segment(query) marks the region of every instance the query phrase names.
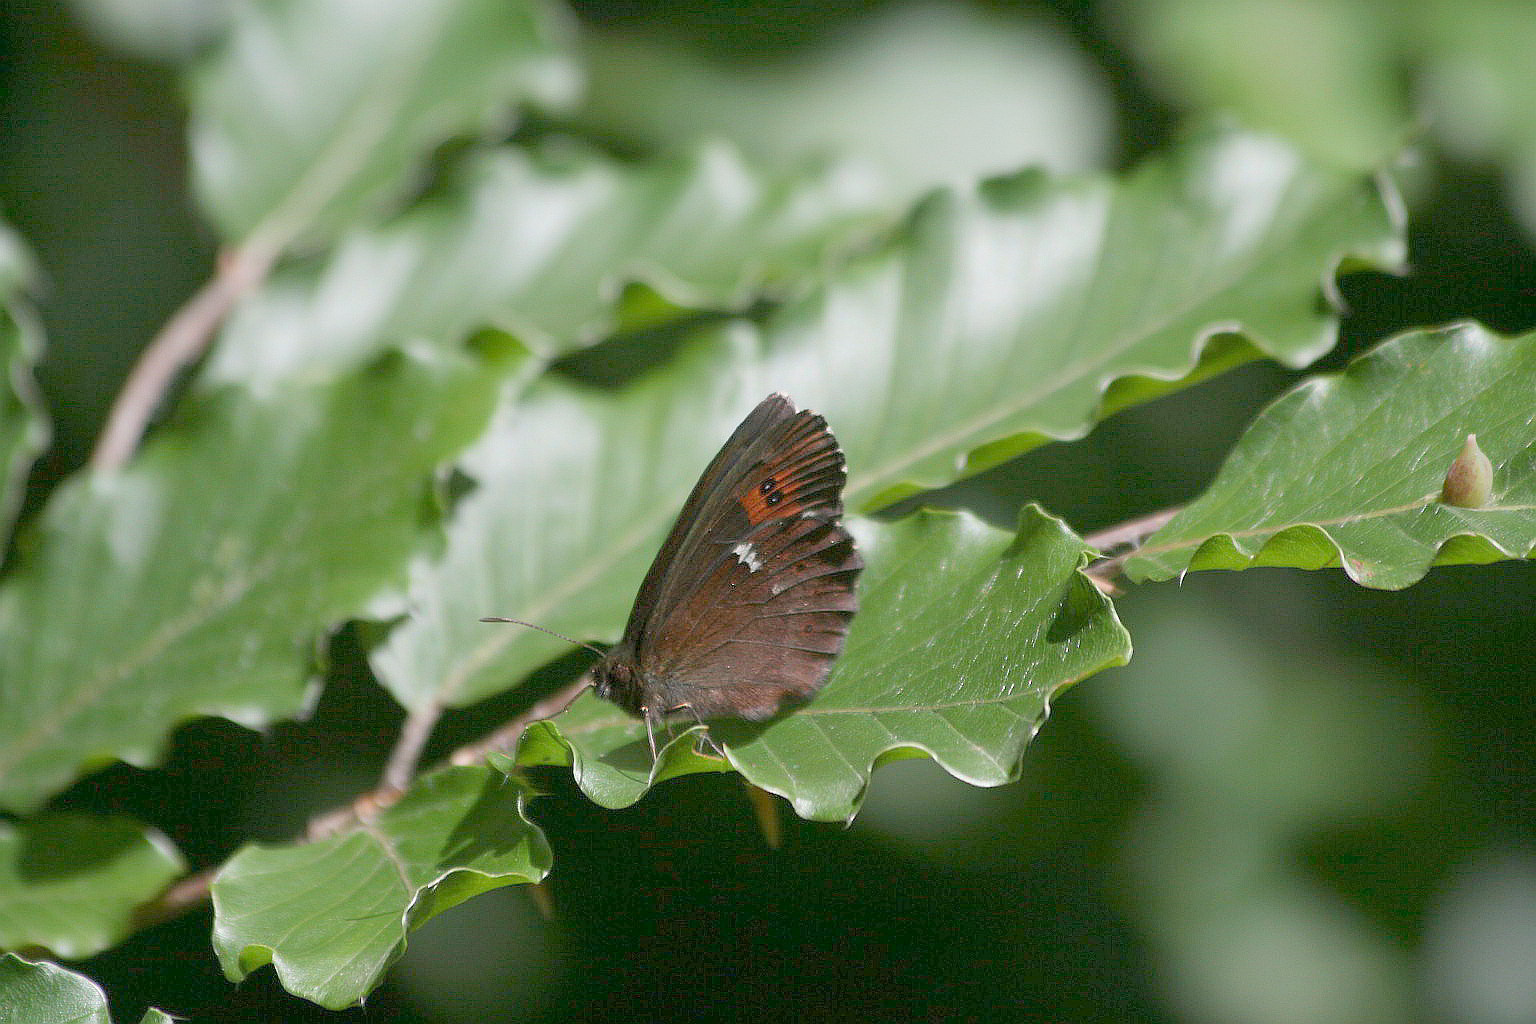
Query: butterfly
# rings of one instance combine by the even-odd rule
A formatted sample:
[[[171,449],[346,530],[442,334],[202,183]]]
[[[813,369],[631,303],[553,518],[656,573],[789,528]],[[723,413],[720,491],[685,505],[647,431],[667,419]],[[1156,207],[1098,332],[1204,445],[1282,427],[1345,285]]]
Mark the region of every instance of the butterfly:
[[[596,694],[644,721],[653,757],[656,751],[655,728],[670,715],[686,711],[699,721],[720,715],[759,721],[774,716],[788,702],[810,696],[821,687],[841,650],[858,604],[854,585],[864,564],[841,520],[846,459],[822,416],[796,407],[783,393],[765,398],[741,423],[701,475],[641,585],[621,639],[592,669]]]

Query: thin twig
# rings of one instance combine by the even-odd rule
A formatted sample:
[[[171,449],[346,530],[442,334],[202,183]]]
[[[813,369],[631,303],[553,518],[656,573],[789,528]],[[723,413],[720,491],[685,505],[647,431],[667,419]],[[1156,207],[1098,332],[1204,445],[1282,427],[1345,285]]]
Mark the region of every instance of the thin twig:
[[[215,274],[170,318],[140,356],[116,398],[89,463],[97,471],[112,471],[126,464],[138,446],[149,421],[182,370],[196,360],[209,345],[215,331],[239,299],[265,277],[278,252],[264,245],[253,244],[244,248],[229,250],[220,256]]]
[[[1099,559],[1087,567],[1085,572],[1100,590],[1108,596],[1114,596],[1120,591],[1113,581],[1129,558],[1134,555],[1143,541],[1174,518],[1183,508],[1174,507],[1145,515],[1084,538],[1085,543],[1099,550],[1124,549],[1111,556]]]
[[[350,829],[398,800],[410,778],[426,739],[442,710],[435,707],[430,715],[419,713],[409,717],[389,761],[382,784],[344,806],[312,817],[300,842],[320,839]],[[458,766],[478,765],[492,752],[511,753],[530,724],[550,718],[565,710],[591,683],[590,675],[585,675],[534,705],[485,736],[454,751],[443,763]],[[1130,544],[1129,550],[1091,565],[1087,573],[1105,586],[1139,542],[1171,520],[1181,509],[1175,508],[1146,515],[1084,538],[1089,545],[1102,550]],[[207,902],[215,868],[186,877],[157,899],[140,907],[134,918],[141,928],[161,923],[188,913]]]
[[[427,737],[442,711],[434,705],[429,713],[418,712],[408,717],[379,787],[356,798],[350,804],[312,817],[302,841],[312,841],[345,831],[396,802],[408,784]],[[511,753],[530,724],[553,717],[568,707],[591,683],[590,677],[586,675],[537,703],[487,735],[452,752],[444,764],[463,766],[480,764],[492,752]],[[1129,550],[1091,565],[1087,571],[1099,583],[1116,574],[1141,540],[1163,526],[1181,510],[1175,508],[1153,513],[1085,537],[1085,542],[1101,550],[1129,544]],[[208,900],[210,886],[215,870],[211,869],[185,878],[158,899],[139,908],[135,920],[143,927],[165,922],[197,908]],[[772,844],[773,831],[764,830]]]
[[[391,752],[382,776],[382,788],[404,791],[409,785],[416,772],[422,752],[436,724],[441,717],[444,708],[434,700],[425,706],[412,711],[408,714],[394,748]]]
[[[209,899],[211,882],[217,872],[217,868],[209,868],[179,880],[156,899],[137,908],[133,916],[134,931],[143,930],[176,919],[198,908]]]
[[[435,707],[430,715],[418,713],[409,717],[385,771],[383,784],[346,805],[312,817],[301,842],[316,840],[348,830],[399,799],[420,755],[420,751],[442,710]],[[444,764],[463,766],[479,764],[492,752],[511,753],[530,724],[563,712],[591,683],[590,675],[585,675],[534,705],[485,736],[454,751]],[[1087,573],[1104,587],[1142,540],[1171,520],[1181,509],[1173,508],[1143,516],[1084,538],[1089,545],[1102,550],[1129,544],[1129,549],[1113,557],[1103,559],[1089,567]],[[165,922],[195,909],[207,901],[215,869],[209,869],[182,880],[156,900],[139,908],[135,920],[143,927]]]
[[[1173,507],[1139,517],[1084,537],[1084,541],[1089,545],[1102,551],[1125,545],[1137,545],[1144,539],[1165,525],[1181,511],[1183,507]]]
[[[492,752],[511,753],[524,732],[533,722],[554,717],[572,704],[591,683],[590,674],[585,674],[572,683],[532,706],[521,714],[481,739],[458,749],[447,759],[447,763],[458,766],[473,765],[481,762]]]
[[[590,678],[583,676],[568,686],[535,704],[488,735],[455,751],[443,764],[461,766],[479,764],[491,751],[511,752],[524,731],[534,722],[552,717],[565,709],[590,685]],[[182,879],[156,899],[139,907],[134,917],[136,931],[172,920],[197,909],[209,901],[211,884],[218,868],[210,868]],[[403,791],[386,783],[354,799],[350,804],[321,813],[312,818],[298,842],[311,842],[352,829],[398,800]]]

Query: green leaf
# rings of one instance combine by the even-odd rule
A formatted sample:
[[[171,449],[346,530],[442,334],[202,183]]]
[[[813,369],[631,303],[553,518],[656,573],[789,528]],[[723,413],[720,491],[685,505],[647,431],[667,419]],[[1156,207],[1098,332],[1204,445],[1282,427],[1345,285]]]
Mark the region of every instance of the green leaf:
[[[702,749],[701,727],[695,724],[668,739],[659,735],[658,742],[663,744],[653,761],[643,727],[638,728],[635,720],[587,690],[558,719],[533,722],[521,740],[514,760],[493,753],[492,765],[510,773],[517,764],[571,766],[576,783],[595,803],[612,809],[632,805],[651,787],[669,779],[702,772],[722,772],[731,770],[728,763]]]
[[[844,272],[815,300],[788,310],[768,327],[777,376],[842,426],[850,466],[849,495],[857,506],[876,508],[1004,462],[1050,439],[1077,438],[1106,412],[1138,397],[1137,378],[1187,382],[1205,377],[1208,345],[1222,365],[1262,354],[1296,366],[1314,360],[1335,344],[1337,319],[1324,302],[1339,269],[1363,262],[1396,266],[1404,252],[1394,205],[1373,180],[1319,170],[1273,138],[1212,130],[1166,158],[1147,162],[1119,184],[1098,177],[1054,182],[1034,173],[993,181],[974,191],[941,192],[919,208],[906,234],[877,258]],[[796,363],[815,349],[833,372]],[[1108,395],[1112,383],[1128,379],[1128,392]]]
[[[892,758],[928,755],[958,779],[989,787],[1016,780],[1024,750],[1043,722],[1053,695],[1082,678],[1129,660],[1131,642],[1107,599],[1079,571],[1089,552],[1064,524],[1033,506],[1024,511],[1017,536],[988,526],[968,514],[923,512],[889,525],[860,520],[854,526],[868,565],[860,584],[861,609],[826,686],[806,705],[768,723],[716,722],[710,732],[747,781],[788,798],[802,817],[820,820],[849,821],[857,812],[875,766]],[[529,734],[517,756],[521,764],[576,761],[578,782],[592,799],[612,807],[639,799],[649,759],[643,726],[611,705],[590,698]],[[658,765],[657,780],[690,771],[721,769],[718,761],[677,748],[695,742],[691,732],[672,743]],[[566,745],[566,759],[548,757],[552,740]]]
[[[32,374],[42,352],[41,332],[29,308],[21,301],[20,294],[33,277],[31,261],[18,236],[0,222],[0,550],[3,550],[22,497],[29,467],[48,442],[48,425]]]
[[[105,994],[97,984],[84,976],[47,962],[35,963],[11,954],[0,955],[0,1023],[13,1024],[112,1024]],[[156,1009],[148,1009],[139,1024],[170,1024],[175,1019]]]
[[[97,818],[76,814],[56,814],[17,824],[0,822],[0,949],[42,947],[65,959],[84,959],[112,946],[132,933],[134,910],[160,893],[186,866],[165,837],[125,818]]]
[[[863,178],[839,166],[769,179],[752,171],[729,147],[711,146],[689,158],[632,169],[589,154],[494,151],[471,161],[447,187],[385,226],[354,230],[321,267],[289,269],[241,306],[202,375],[205,383],[265,381],[365,359],[396,338],[428,338],[455,345],[466,332],[488,323],[505,330],[546,358],[589,344],[614,327],[625,286],[641,282],[678,307],[740,310],[767,294],[782,294],[823,271],[829,257],[882,217]]]
[[[243,4],[235,14],[227,46],[193,77],[191,132],[194,186],[207,212],[226,238],[277,252],[298,238],[322,240],[400,194],[431,148],[457,134],[508,130],[517,103],[566,103],[574,93],[576,72],[565,52],[564,23],[540,0],[379,0],[363,8],[346,0]]]
[[[872,508],[993,465],[1047,440],[1083,435],[1105,410],[1156,392],[1135,380],[1188,381],[1209,372],[1203,352],[1224,367],[1262,350],[1291,363],[1308,361],[1334,344],[1334,317],[1320,310],[1319,293],[1347,254],[1394,260],[1402,242],[1384,200],[1369,182],[1310,169],[1277,143],[1247,134],[1204,135],[1169,161],[1150,163],[1120,186],[1098,178],[1054,182],[1034,173],[935,195],[888,247],[839,269],[825,289],[789,304],[759,333],[740,323],[694,340],[672,364],[616,392],[579,389],[547,379],[499,417],[460,464],[479,486],[458,508],[443,555],[414,565],[405,620],[372,658],[377,675],[406,707],[458,706],[501,692],[564,647],[535,631],[478,623],[482,615],[508,615],[579,637],[615,637],[650,560],[698,474],[741,417],[768,392],[782,390],[826,415],[848,455],[850,507]],[[1126,388],[1105,396],[1117,378]]]
[[[1284,566],[1312,569],[1341,566],[1353,581],[1372,588],[1399,589],[1417,582],[1432,565],[1480,563],[1529,556],[1536,547],[1536,426],[1531,397],[1536,394],[1536,333],[1509,339],[1468,324],[1401,336],[1356,359],[1342,375],[1307,380],[1268,407],[1247,430],[1207,492],[1150,539],[1125,568],[1132,579],[1167,579],[1189,570]],[[1494,464],[1493,502],[1482,508],[1458,508],[1439,501],[1443,478],[1471,432]]]
[[[221,869],[211,888],[215,912],[214,945],[227,977],[237,981],[270,962],[286,990],[334,1010],[358,1003],[379,983],[387,967],[403,953],[408,932],[473,895],[498,887],[541,880],[549,870],[551,855],[544,835],[523,814],[524,793],[513,780],[484,768],[448,768],[425,776],[397,803],[354,832],[310,844],[277,848],[248,845]]]
[[[725,63],[675,42],[665,23],[631,21],[632,29],[618,33],[596,25],[587,39],[593,83],[580,119],[603,136],[639,139],[657,147],[690,147],[701,139],[726,138],[741,147],[758,166],[785,166],[830,151],[876,167],[894,195],[912,196],[939,184],[1035,166],[1075,172],[1107,164],[1113,145],[1113,105],[1104,80],[1071,36],[1042,18],[1030,19],[962,3],[876,7],[816,44],[796,48],[791,59]]]
[[[98,985],[87,978],[51,963],[33,963],[11,954],[0,955],[0,1008],[7,1023],[25,1024],[111,1024],[105,994]]]
[[[81,475],[58,488],[0,591],[0,805],[29,810],[85,771],[115,758],[144,767],[157,759],[169,730],[194,715],[221,715],[254,727],[297,711],[306,704],[306,675],[317,636],[338,620],[358,614],[377,590],[398,580],[427,518],[427,487],[434,468],[482,430],[504,368],[458,354],[396,355],[339,382],[295,382],[261,397],[233,388],[191,403],[178,424],[158,435],[132,465],[120,473]]]

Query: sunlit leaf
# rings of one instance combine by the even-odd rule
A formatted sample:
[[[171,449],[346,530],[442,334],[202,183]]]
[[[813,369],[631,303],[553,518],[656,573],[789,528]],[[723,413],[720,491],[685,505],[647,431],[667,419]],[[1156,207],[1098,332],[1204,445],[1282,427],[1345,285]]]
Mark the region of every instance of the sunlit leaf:
[[[35,963],[10,954],[0,955],[0,1021],[17,1024],[111,1024],[105,993],[90,979],[50,963]],[[139,1024],[171,1024],[172,1018],[157,1009],[148,1009]]]
[[[460,463],[479,488],[459,506],[443,555],[415,565],[403,622],[373,658],[378,676],[405,706],[463,705],[508,688],[563,647],[531,630],[480,624],[481,615],[508,615],[580,637],[614,639],[656,548],[702,468],[743,415],[768,393],[781,390],[825,415],[849,457],[849,507],[869,509],[986,468],[1052,438],[1079,437],[1108,409],[1157,392],[1144,381],[1188,381],[1211,371],[1206,352],[1222,367],[1264,352],[1290,363],[1306,362],[1333,345],[1335,321],[1321,300],[1334,271],[1353,255],[1390,261],[1400,256],[1401,238],[1382,197],[1367,180],[1319,172],[1270,139],[1216,132],[1116,183],[1097,178],[1057,182],[1033,173],[934,196],[885,249],[839,268],[825,288],[784,307],[761,332],[740,324],[695,340],[669,365],[618,391],[583,389],[547,379],[499,418]]]
[[[1400,336],[1357,359],[1343,375],[1308,380],[1270,406],[1249,428],[1206,493],[1150,539],[1126,568],[1135,579],[1167,579],[1187,570],[1285,566],[1314,569],[1341,566],[1352,580],[1374,588],[1397,589],[1416,583],[1432,565],[1476,563],[1530,556],[1536,543],[1536,334],[1503,339],[1473,324]],[[1471,432],[1494,466],[1493,500],[1484,508],[1458,508],[1440,502],[1441,482]]]
[[[15,824],[0,822],[0,949],[44,948],[61,957],[78,960],[109,948],[133,932],[133,910],[158,895],[185,867],[177,853],[163,836],[126,819],[57,814]]]
[[[193,78],[190,132],[194,186],[207,212],[227,239],[278,250],[294,239],[327,237],[400,193],[431,148],[455,135],[509,129],[521,102],[563,103],[573,95],[577,73],[565,52],[564,25],[553,9],[536,0],[285,0],[239,7],[226,44]]]
[[[0,805],[30,810],[84,771],[116,758],[143,766],[157,760],[169,730],[192,715],[217,714],[254,726],[303,708],[316,638],[335,622],[358,613],[376,591],[397,579],[430,514],[427,499],[432,469],[482,429],[504,367],[462,354],[396,355],[339,382],[297,382],[263,398],[232,388],[194,403],[124,471],[79,476],[57,489],[0,592]]]
[[[639,282],[686,309],[737,310],[766,295],[778,295],[820,274],[837,248],[881,218],[882,210],[860,175],[835,167],[768,178],[747,167],[732,149],[714,145],[690,158],[633,169],[586,153],[528,155],[514,150],[493,151],[474,160],[444,189],[385,226],[352,231],[320,266],[289,269],[241,306],[203,375],[204,382],[252,383],[357,362],[398,338],[430,338],[454,345],[466,331],[488,324],[504,329],[543,356],[554,356],[594,341],[615,325],[626,285]]]
[[[215,910],[214,945],[227,976],[236,981],[270,962],[287,990],[336,1010],[360,1002],[380,981],[385,970],[404,952],[408,932],[479,892],[507,885],[539,881],[548,872],[552,856],[541,831],[523,816],[523,792],[512,780],[487,768],[451,768],[423,777],[400,801],[355,832],[304,845],[276,848],[248,845],[220,870],[212,889]]]
[[[1053,695],[1079,680],[1130,658],[1130,641],[1108,601],[1078,570],[1088,559],[1085,547],[1061,522],[1032,507],[1025,512],[1017,535],[994,529],[967,514],[921,513],[888,525],[863,520],[855,530],[868,564],[860,585],[861,610],[826,686],[805,706],[765,724],[722,720],[710,732],[748,782],[786,797],[807,819],[846,820],[855,815],[876,764],[893,757],[928,755],[953,775],[977,785],[998,785],[1017,779],[1022,753],[1045,719]],[[592,799],[610,806],[631,802],[643,793],[650,760],[643,727],[611,705],[590,698],[530,734],[518,756],[525,763],[542,763],[553,739],[564,743],[578,766],[577,781]],[[655,780],[690,771],[720,769],[719,761],[691,754],[692,732],[668,748]]]

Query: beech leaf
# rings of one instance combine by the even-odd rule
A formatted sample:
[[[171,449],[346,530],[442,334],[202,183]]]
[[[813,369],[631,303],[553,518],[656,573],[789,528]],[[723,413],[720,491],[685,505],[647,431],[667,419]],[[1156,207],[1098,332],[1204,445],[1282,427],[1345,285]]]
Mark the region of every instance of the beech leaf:
[[[1311,569],[1341,567],[1354,582],[1378,589],[1399,589],[1417,582],[1432,565],[1480,563],[1531,556],[1536,540],[1536,333],[1505,339],[1473,323],[1403,335],[1357,358],[1343,374],[1309,379],[1273,403],[1250,426],[1207,491],[1150,539],[1125,566],[1133,579],[1167,579],[1189,570],[1284,566]],[[1442,502],[1443,480],[1471,432],[1492,463],[1492,499],[1473,509]]]
[[[548,871],[552,856],[543,834],[523,813],[524,792],[514,780],[484,767],[446,768],[421,778],[400,801],[354,832],[311,843],[282,847],[247,846],[224,865],[211,887],[215,909],[214,946],[228,978],[237,981],[270,962],[287,990],[333,1010],[357,1004],[377,985],[386,969],[404,952],[408,932],[479,892],[507,885],[540,881]]]

